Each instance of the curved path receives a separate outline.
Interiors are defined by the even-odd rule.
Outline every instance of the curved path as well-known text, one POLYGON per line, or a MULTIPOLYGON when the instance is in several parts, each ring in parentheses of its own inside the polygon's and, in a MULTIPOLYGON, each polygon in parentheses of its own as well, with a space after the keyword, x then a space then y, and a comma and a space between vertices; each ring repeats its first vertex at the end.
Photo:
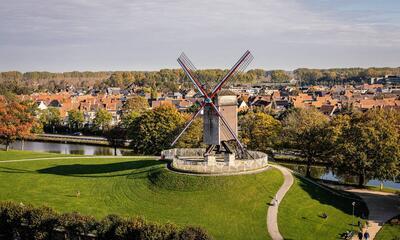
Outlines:
MULTIPOLYGON (((363 199, 367 205, 369 212, 369 224, 368 231, 370 235, 370 240, 374 239, 379 230, 382 228, 383 224, 392 218, 400 214, 400 200, 399 196, 395 194, 368 190, 364 189, 350 189, 346 191, 354 193, 363 199)), ((352 239, 357 239, 356 237, 352 239)))
POLYGON ((283 184, 278 191, 275 197, 275 199, 272 199, 269 208, 268 206, 267 219, 267 226, 268 232, 272 239, 275 240, 282 240, 284 239, 280 233, 279 231, 278 224, 278 211, 279 205, 285 195, 292 185, 294 181, 293 175, 292 174, 288 169, 278 165, 270 165, 273 167, 281 171, 284 177, 284 182, 283 184))

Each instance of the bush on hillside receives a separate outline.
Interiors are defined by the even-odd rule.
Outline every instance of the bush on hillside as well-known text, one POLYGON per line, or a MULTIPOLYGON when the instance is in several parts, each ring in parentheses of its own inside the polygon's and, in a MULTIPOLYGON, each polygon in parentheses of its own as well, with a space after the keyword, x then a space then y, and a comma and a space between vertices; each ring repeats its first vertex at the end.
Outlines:
POLYGON ((47 207, 36 208, 30 205, 26 205, 9 202, 0 202, 0 239, 11 239, 44 240, 61 239, 72 239, 123 240, 127 239, 138 240, 150 240, 154 239, 167 240, 207 240, 212 238, 203 229, 196 227, 186 227, 182 229, 172 224, 163 224, 151 223, 139 218, 126 219, 115 215, 110 215, 99 221, 92 217, 81 215, 78 213, 71 213, 59 214, 47 207))

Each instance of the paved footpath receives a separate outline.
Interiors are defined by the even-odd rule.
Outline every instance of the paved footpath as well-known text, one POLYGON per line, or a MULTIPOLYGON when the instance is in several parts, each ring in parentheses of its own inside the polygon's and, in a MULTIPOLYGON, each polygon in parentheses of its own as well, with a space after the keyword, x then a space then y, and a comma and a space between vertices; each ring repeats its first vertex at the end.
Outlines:
MULTIPOLYGON (((379 230, 381 229, 384 223, 391 219, 391 218, 400 214, 400 198, 398 195, 389 193, 374 191, 363 189, 350 189, 346 190, 353 193, 361 197, 365 202, 369 210, 369 224, 368 231, 370 235, 370 240, 374 239, 379 230)), ((358 239, 356 236, 352 239, 358 239)))
POLYGON ((285 195, 292 185, 294 180, 292 173, 286 168, 276 165, 270 165, 273 167, 281 171, 284 177, 284 182, 283 184, 278 191, 275 197, 277 200, 276 202, 275 199, 272 199, 267 213, 267 226, 268 232, 272 239, 275 240, 282 240, 284 239, 280 233, 278 227, 278 211, 279 205, 285 195))

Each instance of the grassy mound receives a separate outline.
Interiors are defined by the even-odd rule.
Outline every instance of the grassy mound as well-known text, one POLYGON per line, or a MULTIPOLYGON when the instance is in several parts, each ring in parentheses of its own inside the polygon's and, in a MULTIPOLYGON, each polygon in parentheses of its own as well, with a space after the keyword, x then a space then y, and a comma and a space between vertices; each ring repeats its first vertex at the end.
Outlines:
MULTIPOLYGON (((352 212, 352 202, 355 200, 336 195, 309 182, 301 178, 295 178, 295 182, 283 200, 279 209, 278 221, 280 230, 285 239, 337 239, 339 235, 347 230, 351 230, 353 221, 352 212), (328 217, 326 218, 323 217, 324 212, 328 217)), ((356 200, 355 216, 356 215, 360 216, 362 212, 368 214, 365 204, 356 200)), ((353 222, 357 223, 357 217, 355 217, 353 222)), ((355 197, 354 195, 346 194, 350 197, 355 197)))
MULTIPOLYGON (((143 157, 117 158, 111 158, 71 159, 63 159, 4 163, 0 163, 0 201, 10 201, 35 204, 35 206, 46 205, 60 212, 70 212, 75 211, 100 218, 110 214, 117 214, 123 216, 141 216, 148 220, 163 223, 171 222, 182 226, 193 225, 202 227, 217 239, 268 239, 266 227, 266 218, 267 204, 275 194, 284 180, 278 170, 270 170, 254 175, 250 175, 218 177, 188 176, 171 172, 165 169, 164 163, 143 157), (81 192, 78 198, 76 192, 81 192)), ((26 158, 33 158, 27 154, 26 158)))
POLYGON ((387 223, 383 225, 383 226, 376 236, 375 239, 378 240, 400 240, 400 225, 399 221, 400 219, 400 215, 399 215, 387 223), (397 221, 393 221, 396 219, 397 219, 397 221))
POLYGON ((165 189, 173 191, 208 191, 218 189, 227 189, 233 186, 234 181, 231 181, 231 177, 219 176, 197 176, 181 174, 170 171, 164 168, 149 172, 148 176, 150 181, 154 186, 158 188, 165 189))

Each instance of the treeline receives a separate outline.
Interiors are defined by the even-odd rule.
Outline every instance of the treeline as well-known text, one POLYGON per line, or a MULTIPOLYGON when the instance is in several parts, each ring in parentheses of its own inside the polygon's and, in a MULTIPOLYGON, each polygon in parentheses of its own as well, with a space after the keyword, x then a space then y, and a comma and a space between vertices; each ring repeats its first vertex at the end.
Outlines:
POLYGON ((45 72, 29 72, 23 73, 16 71, 0 72, 0 94, 4 94, 6 92, 10 92, 16 94, 31 94, 29 93, 44 91, 55 92, 59 90, 63 90, 70 86, 82 88, 88 88, 92 86, 100 84, 103 80, 108 78, 111 74, 111 72, 88 72, 90 71, 80 72, 76 71, 72 72, 57 73, 45 72))
MULTIPOLYGON (((68 72, 62 73, 40 72, 29 72, 23 73, 15 71, 5 72, 0 72, 0 95, 9 92, 16 94, 28 94, 41 91, 55 92, 66 89, 69 87, 80 88, 85 90, 93 88, 103 90, 108 87, 113 87, 128 88, 134 86, 153 88, 162 91, 176 91, 181 85, 188 87, 192 87, 189 83, 189 79, 186 79, 182 70, 174 69, 163 69, 159 71, 126 71, 104 72, 68 72)), ((227 72, 227 70, 213 69, 209 70, 199 70, 195 72, 196 77, 203 83, 210 83, 215 82, 223 77, 227 72)), ((251 70, 247 72, 239 74, 235 77, 234 82, 239 83, 249 83, 262 81, 266 79, 265 70, 251 70)))
MULTIPOLYGON (((0 72, 0 94, 4 94, 5 90, 17 94, 27 94, 39 91, 45 91, 54 92, 65 89, 71 86, 84 89, 96 88, 103 91, 106 87, 117 87, 126 88, 134 85, 144 87, 155 88, 162 91, 174 91, 178 90, 180 86, 187 87, 193 87, 181 69, 163 69, 158 71, 110 71, 92 72, 88 71, 82 72, 77 71, 60 73, 44 72, 29 72, 23 73, 16 71, 0 72)), ((294 78, 300 81, 301 85, 322 84, 329 85, 347 83, 364 83, 371 77, 375 77, 387 75, 400 75, 400 68, 346 68, 324 69, 313 69, 301 68, 293 71, 275 70, 268 71, 261 69, 254 69, 237 75, 229 84, 272 82, 286 82, 294 78)), ((194 73, 200 81, 211 85, 222 78, 226 74, 228 70, 214 69, 198 70, 194 73)))
POLYGON ((369 78, 374 77, 379 77, 387 75, 400 75, 400 67, 396 68, 390 68, 387 67, 383 68, 344 68, 322 69, 315 69, 299 68, 294 71, 294 75, 301 85, 324 85, 347 84, 357 84, 368 83, 369 78))
POLYGON ((122 218, 116 215, 110 215, 100 220, 97 220, 90 216, 85 216, 78 213, 68 213, 60 214, 48 207, 36 208, 30 205, 26 205, 9 202, 0 202, 0 239, 48 240, 57 239, 79 239, 108 240, 112 239, 119 240, 127 239, 148 240, 152 239, 179 240, 206 240, 211 238, 204 230, 198 227, 190 227, 180 228, 171 224, 160 224, 148 222, 140 218, 122 218))

